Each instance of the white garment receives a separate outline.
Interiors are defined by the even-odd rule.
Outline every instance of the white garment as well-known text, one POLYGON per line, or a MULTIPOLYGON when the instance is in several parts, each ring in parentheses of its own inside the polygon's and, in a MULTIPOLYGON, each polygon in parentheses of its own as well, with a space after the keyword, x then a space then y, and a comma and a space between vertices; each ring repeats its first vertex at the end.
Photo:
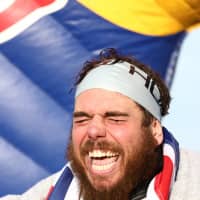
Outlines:
MULTIPOLYGON (((180 162, 179 169, 176 182, 174 184, 171 192, 170 199, 171 200, 200 200, 200 154, 198 153, 188 151, 184 150, 180 150, 180 162)), ((54 183, 56 181, 60 174, 60 172, 57 173, 50 176, 45 179, 44 179, 31 188, 23 194, 21 195, 10 195, 0 198, 0 200, 45 200, 46 197, 50 188, 54 183)), ((77 193, 78 193, 77 188, 75 192, 73 185, 77 185, 76 180, 73 180, 72 184, 70 188, 67 193, 68 193, 67 196, 71 198, 70 199, 68 198, 64 200, 79 200, 74 196, 78 196, 77 193)))

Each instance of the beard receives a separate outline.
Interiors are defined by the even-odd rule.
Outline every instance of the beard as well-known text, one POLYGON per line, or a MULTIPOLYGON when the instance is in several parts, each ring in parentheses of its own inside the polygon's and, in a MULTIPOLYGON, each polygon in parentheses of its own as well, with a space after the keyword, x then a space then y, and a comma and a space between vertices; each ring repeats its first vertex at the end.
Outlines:
MULTIPOLYGON (((130 152, 127 160, 123 170, 124 170, 123 176, 119 179, 117 183, 109 187, 95 187, 91 182, 86 174, 85 170, 81 163, 77 157, 73 147, 72 140, 70 142, 68 146, 67 155, 69 161, 71 161, 71 166, 74 172, 77 177, 79 182, 80 190, 79 198, 81 197, 85 200, 127 200, 131 198, 136 193, 142 189, 146 189, 149 183, 154 176, 161 171, 162 167, 162 145, 158 146, 155 140, 152 135, 150 128, 144 128, 142 134, 142 138, 141 142, 136 145, 138 146, 133 146, 130 152)), ((82 157, 91 150, 97 147, 103 150, 110 150, 119 153, 123 156, 124 155, 123 151, 119 145, 113 144, 104 140, 94 141, 88 140, 82 148, 81 146, 81 155, 82 157)), ((96 181, 101 181, 102 177, 96 177, 96 181)))

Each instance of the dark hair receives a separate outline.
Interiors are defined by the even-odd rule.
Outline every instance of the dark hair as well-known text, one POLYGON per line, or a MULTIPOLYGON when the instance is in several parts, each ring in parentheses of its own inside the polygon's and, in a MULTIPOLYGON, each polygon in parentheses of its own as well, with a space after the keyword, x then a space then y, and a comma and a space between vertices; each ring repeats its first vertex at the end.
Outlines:
MULTIPOLYGON (((83 67, 82 69, 77 76, 75 85, 77 85, 82 81, 89 71, 104 64, 109 64, 107 63, 113 64, 118 62, 125 61, 136 66, 148 74, 149 77, 154 81, 158 88, 160 93, 160 99, 159 103, 161 111, 161 115, 164 116, 168 113, 169 106, 171 98, 170 97, 169 91, 163 80, 161 78, 159 74, 154 71, 148 66, 138 61, 138 60, 131 56, 128 56, 120 55, 115 48, 109 48, 101 51, 98 57, 98 58, 88 61, 85 62, 83 67)), ((144 114, 144 118, 143 123, 144 126, 148 126, 152 121, 154 117, 144 108, 140 105, 138 104, 139 106, 142 110, 144 114)))

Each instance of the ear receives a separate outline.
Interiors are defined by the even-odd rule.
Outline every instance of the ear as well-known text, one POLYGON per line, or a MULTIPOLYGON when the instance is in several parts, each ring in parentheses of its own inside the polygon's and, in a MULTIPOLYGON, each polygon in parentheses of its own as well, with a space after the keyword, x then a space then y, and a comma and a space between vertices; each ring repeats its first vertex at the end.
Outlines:
POLYGON ((152 132, 153 136, 157 142, 158 146, 159 145, 163 142, 163 135, 162 126, 160 122, 161 121, 159 121, 156 119, 154 119, 151 126, 152 126, 152 132))

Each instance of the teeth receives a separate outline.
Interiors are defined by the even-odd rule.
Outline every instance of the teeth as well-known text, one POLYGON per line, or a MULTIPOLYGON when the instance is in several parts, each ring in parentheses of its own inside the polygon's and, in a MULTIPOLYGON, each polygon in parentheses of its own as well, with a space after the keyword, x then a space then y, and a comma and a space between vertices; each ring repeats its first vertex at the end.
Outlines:
POLYGON ((92 167, 94 170, 98 170, 99 171, 103 170, 107 170, 112 167, 115 163, 109 163, 111 164, 101 165, 94 165, 93 163, 92 167))
POLYGON ((94 150, 90 152, 89 151, 89 156, 91 160, 90 164, 91 164, 92 169, 96 171, 102 172, 110 169, 115 165, 119 155, 118 153, 115 153, 111 151, 99 150, 94 150))
POLYGON ((95 150, 91 152, 89 152, 89 156, 90 158, 94 158, 109 157, 113 157, 117 155, 119 155, 110 151, 105 152, 100 150, 95 150))

